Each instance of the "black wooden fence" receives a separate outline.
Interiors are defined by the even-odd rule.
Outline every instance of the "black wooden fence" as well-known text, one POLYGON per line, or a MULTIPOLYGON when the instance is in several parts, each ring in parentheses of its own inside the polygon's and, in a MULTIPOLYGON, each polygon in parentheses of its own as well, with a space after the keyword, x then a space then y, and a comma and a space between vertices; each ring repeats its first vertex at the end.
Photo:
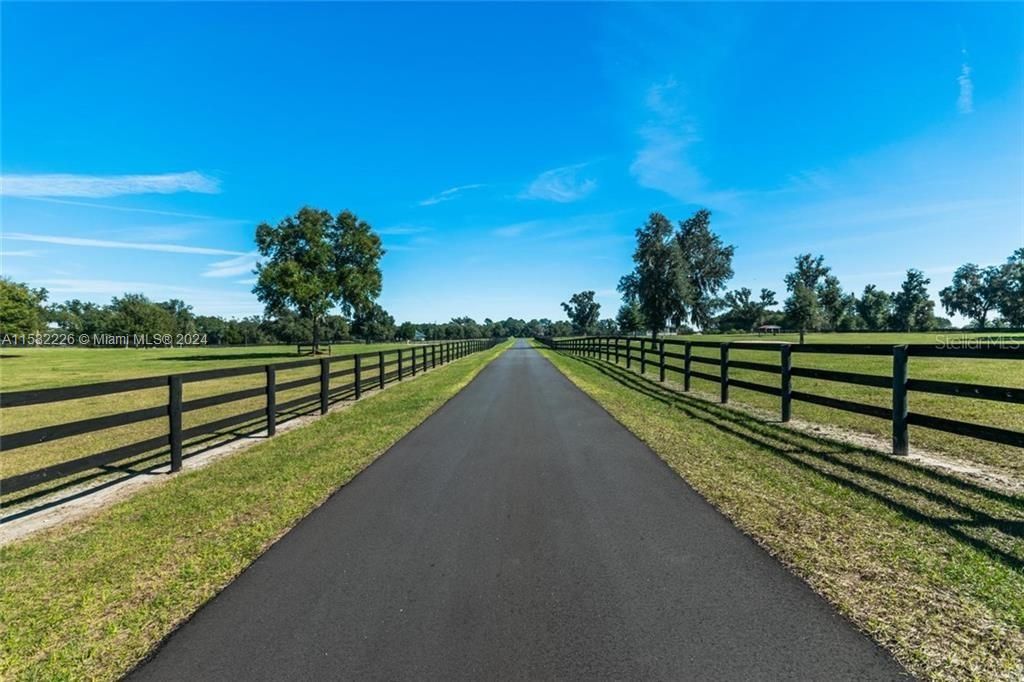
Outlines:
MULTIPOLYGON (((553 349, 619 363, 624 359, 627 369, 639 361, 641 374, 646 374, 649 365, 657 369, 660 381, 665 381, 667 371, 682 374, 684 391, 690 391, 692 377, 720 384, 720 402, 728 403, 730 386, 780 397, 781 420, 786 423, 792 416, 792 401, 805 402, 892 421, 893 454, 906 455, 910 449, 908 427, 912 425, 1024 448, 1024 433, 1006 429, 917 413, 909 410, 909 392, 916 392, 982 399, 1005 403, 1024 404, 1024 388, 997 387, 956 382, 909 378, 909 357, 988 359, 1024 361, 1024 350, 1018 346, 985 345, 950 347, 924 344, 892 345, 855 344, 806 344, 693 341, 639 337, 608 337, 601 336, 563 339, 540 338, 540 342, 553 349), (793 353, 892 356, 892 376, 885 376, 792 366, 793 353), (871 405, 792 389, 793 376, 891 389, 892 408, 871 405), (752 370, 780 376, 776 386, 730 378, 729 368, 752 370), (780 361, 776 364, 729 359, 730 348, 776 354, 780 361), (693 355, 692 348, 716 348, 719 352, 719 358, 693 355), (693 364, 718 366, 719 372, 714 374, 692 369, 693 364), (682 367, 666 363, 666 358, 682 360, 682 367)), ((1024 363, 1009 365, 1008 374, 1024 379, 1024 363)))
POLYGON ((172 473, 181 469, 183 444, 195 438, 212 434, 259 419, 270 435, 274 435, 278 414, 306 406, 315 411, 318 400, 320 414, 326 413, 331 402, 347 399, 358 400, 366 389, 377 388, 496 345, 501 339, 476 339, 419 345, 403 348, 261 365, 209 370, 56 388, 27 390, 0 393, 0 409, 49 404, 90 397, 101 397, 124 392, 164 387, 168 389, 167 404, 22 431, 0 437, 0 453, 16 449, 158 418, 167 418, 168 430, 166 434, 5 478, 0 481, 0 492, 8 494, 89 470, 107 466, 168 446, 172 473), (265 374, 265 385, 183 401, 183 384, 255 374, 265 374), (263 396, 267 399, 264 407, 188 428, 182 428, 182 415, 186 412, 263 396), (317 366, 321 369, 316 375, 285 382, 276 381, 277 371, 317 366), (276 402, 276 393, 316 383, 316 392, 280 403, 276 402), (348 382, 332 387, 332 379, 349 378, 348 382), (332 371, 332 365, 348 363, 353 366, 332 371))

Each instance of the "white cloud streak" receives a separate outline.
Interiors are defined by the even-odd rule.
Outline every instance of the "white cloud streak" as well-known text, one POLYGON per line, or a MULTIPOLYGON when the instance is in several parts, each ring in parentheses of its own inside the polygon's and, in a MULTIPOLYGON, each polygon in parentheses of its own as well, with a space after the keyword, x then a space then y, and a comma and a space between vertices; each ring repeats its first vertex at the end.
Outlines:
POLYGON ((22 174, 6 175, 0 178, 0 194, 6 196, 29 197, 71 197, 98 198, 142 194, 169 194, 183 192, 215 194, 220 192, 220 180, 195 171, 145 175, 108 175, 44 174, 22 174))
POLYGON ((129 242, 51 235, 40 235, 14 232, 3 234, 3 240, 22 241, 62 245, 112 249, 121 249, 203 255, 223 255, 240 256, 249 255, 244 252, 216 248, 200 247, 175 244, 159 243, 129 242))
MULTIPOLYGON (((971 114, 974 110, 973 95, 974 89, 973 82, 971 77, 972 69, 965 61, 961 66, 961 72, 957 79, 959 87, 959 93, 957 101, 957 108, 959 113, 964 114, 971 114)), ((963 51, 964 56, 966 59, 966 51, 963 51)))
POLYGON ((520 198, 545 200, 563 203, 570 203, 580 200, 593 192, 597 185, 596 181, 591 178, 580 178, 580 172, 587 164, 575 164, 549 170, 542 173, 521 193, 520 198))
POLYGON ((645 102, 652 116, 648 122, 640 128, 639 135, 643 143, 630 167, 630 172, 641 186, 661 191, 681 201, 692 204, 701 204, 713 208, 729 207, 739 196, 738 192, 708 190, 707 180, 688 156, 689 147, 700 140, 694 123, 681 113, 681 108, 670 101, 670 96, 677 86, 674 80, 649 87, 645 102))
POLYGON ((422 201, 418 202, 418 206, 428 206, 455 199, 463 192, 482 187, 482 184, 468 184, 470 185, 457 186, 444 190, 438 194, 422 201))
POLYGON ((232 277, 244 274, 249 274, 253 272, 258 261, 257 253, 247 253, 234 258, 210 264, 208 268, 201 276, 206 277, 219 278, 232 277))

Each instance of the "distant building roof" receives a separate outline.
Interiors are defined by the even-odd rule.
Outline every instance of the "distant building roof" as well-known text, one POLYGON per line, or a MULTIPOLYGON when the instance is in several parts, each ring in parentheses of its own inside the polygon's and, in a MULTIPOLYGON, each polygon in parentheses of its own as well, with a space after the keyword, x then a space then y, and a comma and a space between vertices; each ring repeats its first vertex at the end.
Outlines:
POLYGON ((781 329, 781 327, 777 325, 773 325, 765 324, 766 325, 761 325, 757 328, 760 329, 781 329))

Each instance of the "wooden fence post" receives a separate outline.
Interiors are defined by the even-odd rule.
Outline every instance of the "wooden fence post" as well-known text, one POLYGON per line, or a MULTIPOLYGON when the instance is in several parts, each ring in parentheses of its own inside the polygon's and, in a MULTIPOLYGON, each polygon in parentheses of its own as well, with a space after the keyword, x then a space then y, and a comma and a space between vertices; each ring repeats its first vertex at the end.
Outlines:
POLYGON ((665 341, 661 339, 659 347, 659 381, 664 382, 666 378, 665 353, 665 341))
POLYGON ((907 383, 908 379, 908 349, 906 345, 893 346, 893 382, 892 405, 893 455, 905 456, 909 454, 908 411, 909 412, 907 383))
POLYGON ((631 345, 632 337, 627 337, 626 342, 626 368, 629 369, 631 368, 631 358, 632 360, 631 351, 631 345))
POLYGON ((183 384, 180 376, 169 376, 169 432, 170 454, 170 472, 180 471, 182 467, 182 451, 183 447, 182 436, 182 402, 183 384))
POLYGON ((691 342, 686 341, 684 347, 684 391, 690 391, 691 385, 692 347, 691 342))
POLYGON ((729 376, 728 372, 729 350, 729 342, 720 344, 720 402, 724 404, 728 403, 729 393, 729 376))
POLYGON ((398 348, 397 355, 397 375, 398 381, 401 381, 403 377, 403 350, 398 348))
POLYGON ((321 368, 320 381, 320 411, 321 415, 327 414, 329 407, 329 393, 330 371, 329 362, 327 358, 322 358, 320 361, 321 368))
POLYGON ((431 362, 432 368, 436 368, 437 364, 437 356, 436 352, 437 348, 437 344, 431 344, 431 362))
POLYGON ((354 357, 354 399, 358 401, 361 397, 362 387, 361 356, 357 354, 354 357))
POLYGON ((647 363, 646 356, 646 339, 641 337, 640 342, 641 370, 640 372, 642 376, 646 373, 646 367, 647 363))
POLYGON ((789 422, 791 418, 792 384, 792 356, 790 344, 783 344, 780 349, 781 353, 781 422, 789 422))
POLYGON ((417 362, 416 358, 417 354, 415 345, 411 349, 411 372, 413 377, 415 377, 417 372, 417 362))
POLYGON ((378 379, 379 388, 384 390, 385 386, 385 355, 383 351, 378 351, 378 372, 379 376, 378 379))
POLYGON ((616 365, 620 365, 620 349, 619 345, 620 337, 614 337, 615 342, 614 355, 616 365))
POLYGON ((274 366, 267 364, 265 368, 266 380, 266 411, 267 429, 268 437, 276 434, 276 370, 274 366))

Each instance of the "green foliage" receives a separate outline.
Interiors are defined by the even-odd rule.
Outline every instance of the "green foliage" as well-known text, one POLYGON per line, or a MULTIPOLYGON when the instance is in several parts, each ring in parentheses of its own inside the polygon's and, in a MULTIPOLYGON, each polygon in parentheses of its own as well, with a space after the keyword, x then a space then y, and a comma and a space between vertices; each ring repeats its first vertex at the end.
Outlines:
POLYGON ((366 341, 380 341, 393 339, 396 332, 394 318, 383 309, 379 304, 374 303, 357 312, 352 324, 352 334, 366 341))
MULTIPOLYGON (((735 246, 726 246, 710 229, 710 212, 701 208, 694 215, 680 223, 680 229, 676 237, 685 266, 687 284, 685 300, 689 321, 701 328, 711 325, 713 313, 722 306, 718 294, 733 275, 732 261, 735 246)), ((672 321, 677 325, 685 321, 685 317, 672 321)))
POLYGON ((893 297, 893 316, 892 327, 900 331, 926 331, 935 328, 934 303, 928 295, 927 286, 931 281, 920 271, 915 269, 909 269, 900 290, 893 297))
POLYGON ((872 331, 881 331, 886 329, 893 314, 893 306, 892 297, 889 293, 879 289, 874 284, 869 284, 865 288, 861 297, 856 304, 856 310, 858 315, 866 328, 872 331))
POLYGON ((38 332, 44 329, 46 316, 43 305, 47 298, 47 290, 42 288, 36 289, 29 288, 26 284, 15 282, 7 277, 0 277, 0 334, 26 334, 38 332))
POLYGON ((690 296, 686 265, 679 243, 674 234, 671 222, 662 214, 655 212, 650 215, 646 224, 636 230, 637 245, 633 257, 635 265, 633 272, 621 278, 618 288, 626 300, 636 302, 648 327, 655 336, 663 330, 667 320, 681 321, 685 314, 686 303, 690 296))
POLYGON ((785 283, 791 295, 784 304, 788 325, 800 331, 802 339, 805 332, 810 329, 818 329, 822 320, 822 311, 818 295, 819 284, 829 275, 830 268, 824 265, 824 256, 815 257, 810 254, 801 254, 796 257, 794 270, 785 276, 785 283))
POLYGON ((968 263, 956 269, 951 284, 940 291, 940 300, 945 310, 950 314, 961 314, 970 319, 979 328, 985 328, 989 313, 996 308, 1000 295, 1000 268, 994 267, 982 268, 972 263, 968 263))
POLYGON ((749 331, 763 323, 770 307, 777 305, 776 293, 763 287, 758 300, 752 298, 752 291, 748 288, 744 287, 737 290, 729 292, 724 296, 724 303, 729 307, 728 311, 717 319, 717 326, 724 331, 738 330, 749 331))
POLYGON ((333 216, 325 210, 303 207, 296 215, 287 217, 275 226, 264 223, 257 227, 256 242, 260 254, 265 260, 257 265, 258 281, 253 291, 266 306, 268 315, 275 316, 288 309, 311 321, 314 345, 319 343, 320 331, 324 318, 331 309, 339 306, 344 314, 355 314, 367 321, 376 321, 376 312, 371 309, 372 302, 380 294, 382 283, 379 261, 385 252, 380 239, 372 230, 370 225, 347 210, 333 216))
POLYGON ((562 302, 562 306, 573 325, 574 333, 587 335, 594 333, 599 319, 600 305, 594 300, 596 293, 591 290, 573 294, 568 303, 562 302))
POLYGON ((1016 250, 1000 268, 997 280, 997 292, 996 301, 999 312, 1007 325, 1016 328, 1024 328, 1024 247, 1016 250))
POLYGON ((839 330, 844 317, 849 313, 849 300, 843 291, 838 278, 834 275, 828 273, 818 285, 816 291, 823 320, 830 330, 839 330))
POLYGON ((630 301, 623 304, 620 308, 617 314, 616 319, 619 329, 623 334, 633 334, 645 328, 646 324, 640 306, 634 301, 630 301))

